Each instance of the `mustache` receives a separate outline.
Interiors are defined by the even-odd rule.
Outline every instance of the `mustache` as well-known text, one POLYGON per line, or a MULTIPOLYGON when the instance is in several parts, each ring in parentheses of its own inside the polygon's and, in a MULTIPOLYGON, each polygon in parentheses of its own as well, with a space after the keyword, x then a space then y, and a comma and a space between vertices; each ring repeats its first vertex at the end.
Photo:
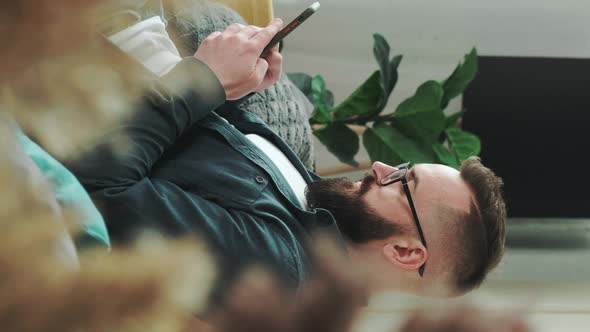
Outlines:
POLYGON ((320 208, 328 210, 333 216, 340 232, 345 238, 354 243, 366 243, 373 240, 382 240, 394 234, 401 234, 401 228, 397 225, 387 220, 376 213, 367 203, 363 196, 367 192, 372 189, 377 180, 373 174, 366 174, 360 181, 360 185, 356 188, 355 184, 350 178, 338 178, 326 179, 312 183, 307 187, 306 194, 307 202, 309 208, 320 208))
POLYGON ((360 179, 361 183, 359 193, 361 196, 365 194, 370 189, 372 185, 376 183, 376 179, 374 175, 370 172, 368 172, 360 179))

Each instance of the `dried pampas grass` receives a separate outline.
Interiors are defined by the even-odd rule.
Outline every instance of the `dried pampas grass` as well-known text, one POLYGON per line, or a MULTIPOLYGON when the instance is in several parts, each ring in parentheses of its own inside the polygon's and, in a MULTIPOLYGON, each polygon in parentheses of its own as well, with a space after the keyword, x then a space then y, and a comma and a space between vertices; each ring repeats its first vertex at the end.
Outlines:
POLYGON ((70 157, 98 138, 127 116, 143 93, 147 83, 136 65, 130 65, 130 60, 116 51, 100 33, 97 28, 99 17, 104 10, 101 1, 45 0, 20 0, 0 3, 0 32, 5 38, 0 48, 0 70, 3 74, 0 80, 0 112, 10 113, 25 131, 34 136, 41 145, 58 158, 70 157))
POLYGON ((212 324, 218 332, 243 331, 269 332, 274 331, 301 332, 313 331, 334 332, 343 332, 350 331, 361 309, 367 304, 368 292, 357 272, 343 268, 349 264, 329 238, 321 237, 316 242, 315 258, 317 269, 312 279, 304 285, 295 297, 281 288, 270 275, 259 269, 255 268, 248 272, 243 277, 228 294, 225 302, 219 311, 212 315, 212 324))
MULTIPOLYGON (((144 237, 134 247, 114 249, 109 255, 102 251, 86 251, 80 254, 81 267, 77 268, 58 255, 58 245, 63 238, 64 230, 51 214, 42 206, 31 205, 21 210, 14 209, 2 210, 0 244, 0 323, 3 331, 182 331, 190 324, 195 324, 193 314, 204 309, 215 275, 214 265, 206 249, 196 241, 184 240, 169 242, 153 235, 144 237)), ((5 202, 7 190, 0 192, 0 201, 5 202)), ((18 191, 19 197, 25 191, 18 191)))
MULTIPOLYGON (((0 328, 4 331, 126 331, 293 331, 349 331, 362 307, 366 304, 368 295, 361 278, 347 268, 348 264, 328 240, 320 240, 315 252, 317 265, 316 275, 299 291, 296 298, 284 289, 265 271, 255 269, 243 276, 242 281, 229 290, 222 306, 212 312, 208 325, 193 315, 204 309, 216 274, 214 263, 204 246, 195 240, 167 241, 155 235, 147 235, 130 248, 115 248, 108 254, 97 251, 86 251, 79 254, 80 265, 72 264, 59 255, 59 246, 66 237, 66 220, 77 216, 56 212, 50 187, 43 181, 19 168, 14 132, 5 118, 11 117, 51 153, 60 158, 73 156, 128 116, 148 84, 140 72, 101 38, 96 23, 105 3, 98 0, 21 0, 0 2, 0 33, 4 37, 0 49, 0 222, 0 328)), ((440 326, 456 326, 457 331, 489 331, 468 327, 479 326, 460 316, 444 316, 459 325, 444 325, 429 313, 420 313, 407 324, 404 331, 447 331, 440 326)))
POLYGON ((96 33, 93 17, 101 1, 97 0, 78 1, 74 0, 20 0, 16 1, 0 1, 0 32, 4 41, 0 46, 0 70, 3 74, 1 81, 11 80, 20 75, 23 70, 41 61, 66 54, 76 54, 96 33))
POLYGON ((108 254, 101 249, 96 251, 84 251, 79 256, 81 266, 73 263, 70 257, 64 258, 60 249, 64 241, 69 241, 66 230, 66 219, 78 217, 65 211, 58 212, 50 204, 52 194, 49 187, 29 170, 11 160, 18 149, 10 149, 9 139, 14 139, 11 129, 5 122, 0 122, 0 137, 5 138, 0 146, 0 228, 0 328, 4 331, 184 331, 188 325, 194 326, 196 320, 193 315, 204 309, 215 275, 214 264, 205 247, 197 241, 187 239, 170 242, 154 235, 147 235, 131 248, 116 248, 108 254))
POLYGON ((43 254, 41 248, 48 252, 42 235, 35 236, 31 228, 24 227, 30 241, 26 251, 15 252, 11 245, 16 241, 0 242, 0 264, 2 271, 0 286, 0 325, 4 331, 183 331, 195 320, 193 314, 201 310, 206 300, 214 274, 212 264, 204 250, 191 241, 170 243, 149 241, 149 245, 114 251, 108 255, 87 253, 81 256, 82 266, 81 270, 73 270, 64 266, 47 254, 43 254))

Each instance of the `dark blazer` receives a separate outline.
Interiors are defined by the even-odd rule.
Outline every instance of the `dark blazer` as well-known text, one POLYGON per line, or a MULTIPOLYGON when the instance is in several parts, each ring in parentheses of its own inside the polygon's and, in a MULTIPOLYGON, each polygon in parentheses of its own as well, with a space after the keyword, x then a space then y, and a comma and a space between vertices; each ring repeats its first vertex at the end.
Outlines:
POLYGON ((108 136, 126 135, 131 146, 123 156, 114 155, 106 145, 96 148, 75 164, 70 167, 87 189, 103 214, 114 242, 130 240, 139 229, 154 228, 166 234, 175 236, 195 232, 208 242, 220 263, 222 284, 228 282, 244 267, 254 262, 264 264, 274 270, 285 284, 297 288, 310 274, 312 263, 309 252, 310 232, 321 229, 332 234, 343 244, 332 214, 319 208, 312 211, 302 209, 283 176, 270 160, 244 134, 254 133, 269 139, 286 155, 308 184, 319 178, 307 170, 287 145, 257 117, 225 102, 225 94, 217 79, 207 66, 194 58, 184 60, 162 79, 154 94, 144 100, 135 116, 108 136), (166 88, 187 75, 198 78, 182 96, 166 88))

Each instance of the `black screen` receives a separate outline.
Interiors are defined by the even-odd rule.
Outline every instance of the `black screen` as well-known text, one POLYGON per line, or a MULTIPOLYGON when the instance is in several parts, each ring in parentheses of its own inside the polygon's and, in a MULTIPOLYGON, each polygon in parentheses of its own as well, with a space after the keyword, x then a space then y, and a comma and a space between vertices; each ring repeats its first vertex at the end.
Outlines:
POLYGON ((480 136, 482 143, 481 157, 484 163, 504 179, 510 217, 556 217, 561 218, 590 217, 590 166, 588 155, 590 151, 590 59, 490 57, 480 57, 478 75, 465 94, 463 103, 466 110, 463 128, 480 136))

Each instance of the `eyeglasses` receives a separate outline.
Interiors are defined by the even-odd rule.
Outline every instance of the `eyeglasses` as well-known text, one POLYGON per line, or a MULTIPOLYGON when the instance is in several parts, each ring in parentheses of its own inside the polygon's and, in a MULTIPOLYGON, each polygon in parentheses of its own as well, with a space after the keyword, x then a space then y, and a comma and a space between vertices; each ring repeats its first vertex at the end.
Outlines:
MULTIPOLYGON (((426 249, 426 243, 416 210, 410 192, 407 182, 407 174, 410 167, 410 162, 399 165, 395 167, 399 170, 397 170, 384 177, 381 181, 381 186, 387 186, 395 183, 401 181, 403 186, 404 193, 407 198, 413 217, 416 226, 422 243, 426 249)), ((425 265, 424 263, 418 270, 420 277, 423 277, 425 265)))

